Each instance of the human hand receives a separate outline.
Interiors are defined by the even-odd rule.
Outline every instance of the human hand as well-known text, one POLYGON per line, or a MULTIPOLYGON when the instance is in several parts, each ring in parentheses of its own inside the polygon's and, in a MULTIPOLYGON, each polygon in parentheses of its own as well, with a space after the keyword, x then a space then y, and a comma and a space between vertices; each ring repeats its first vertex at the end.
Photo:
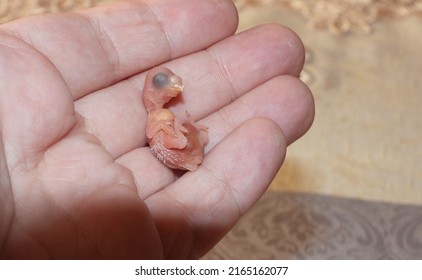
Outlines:
MULTIPOLYGON (((265 25, 233 36, 237 26, 237 14, 231 0, 180 1, 158 0, 122 2, 78 13, 31 17, 3 25, 0 29, 0 148, 0 257, 5 258, 80 259, 95 258, 199 258, 219 241, 264 192, 283 162, 286 146, 309 130, 314 114, 313 100, 308 88, 297 79, 303 65, 304 54, 300 39, 287 29, 276 25, 265 25), (146 143, 145 126, 147 114, 141 100, 141 91, 147 70, 162 63, 181 76, 185 82, 184 104, 194 120, 209 127, 209 142, 206 147, 204 161, 197 171, 179 174, 163 166, 151 153, 146 143)), ((173 104, 172 111, 184 114, 180 104, 173 104)))

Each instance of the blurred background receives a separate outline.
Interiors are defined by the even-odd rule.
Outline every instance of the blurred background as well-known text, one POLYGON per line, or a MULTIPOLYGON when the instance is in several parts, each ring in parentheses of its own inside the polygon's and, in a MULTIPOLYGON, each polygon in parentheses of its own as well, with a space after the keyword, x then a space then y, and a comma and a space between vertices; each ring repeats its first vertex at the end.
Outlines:
MULTIPOLYGON (((313 91, 316 104, 315 123, 307 135, 289 147, 285 163, 263 198, 215 248, 204 259, 422 259, 422 20, 422 0, 234 0, 240 14, 239 32, 263 23, 279 23, 289 27, 299 34, 305 45, 307 57, 301 78, 313 91)), ((33 14, 77 10, 108 3, 114 0, 0 0, 0 23, 33 14)))

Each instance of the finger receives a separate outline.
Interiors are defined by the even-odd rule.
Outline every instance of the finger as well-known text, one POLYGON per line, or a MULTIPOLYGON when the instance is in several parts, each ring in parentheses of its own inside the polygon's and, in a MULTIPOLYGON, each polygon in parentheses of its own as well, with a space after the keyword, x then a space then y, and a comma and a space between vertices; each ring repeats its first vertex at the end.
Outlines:
POLYGON ((243 94, 276 76, 283 75, 299 76, 303 66, 304 56, 304 49, 300 38, 288 28, 275 24, 268 24, 259 26, 226 39, 212 46, 205 51, 184 57, 168 64, 172 70, 184 79, 185 90, 183 96, 183 106, 177 106, 180 102, 171 107, 176 113, 183 114, 186 107, 196 120, 204 117, 235 100, 243 94))
MULTIPOLYGON (((209 142, 204 149, 207 154, 210 151, 228 135, 243 123, 254 118, 268 118, 275 122, 283 132, 288 145, 305 133, 310 127, 312 123, 314 114, 314 107, 312 95, 308 88, 299 79, 289 76, 281 76, 273 79, 256 88, 242 97, 213 114, 200 121, 209 128, 209 142)), ((144 147, 128 153, 119 158, 117 162, 131 170, 136 182, 138 190, 138 194, 144 199, 159 191, 175 181, 177 178, 174 173, 158 161, 152 154, 148 147, 144 147)))
POLYGON ((285 140, 278 126, 268 119, 254 119, 243 124, 219 144, 210 153, 206 158, 202 166, 195 172, 187 173, 173 184, 157 193, 146 200, 147 205, 155 221, 164 244, 164 253, 169 259, 182 251, 182 258, 193 258, 200 257, 216 243, 260 197, 266 189, 278 170, 285 156, 285 140), (188 242, 189 238, 193 240, 193 244, 188 242))
POLYGON ((171 183, 175 181, 177 177, 173 171, 162 164, 152 153, 148 147, 143 147, 134 150, 116 159, 116 162, 131 171, 136 185, 138 194, 141 199, 145 199, 164 188, 171 183))
POLYGON ((254 89, 234 102, 224 107, 217 112, 201 120, 201 123, 209 127, 209 142, 206 147, 206 151, 210 150, 242 123, 250 119, 261 117, 267 118, 273 120, 282 130, 288 146, 307 132, 312 124, 314 116, 314 102, 312 94, 308 87, 297 78, 290 76, 279 76, 254 89))
MULTIPOLYGON (((179 116, 183 116, 185 109, 189 111, 195 120, 206 116, 232 102, 245 93, 276 76, 284 74, 298 75, 303 64, 303 47, 298 37, 288 29, 277 25, 264 25, 236 35, 220 42, 208 50, 187 56, 173 61, 167 65, 184 80, 185 88, 183 95, 183 106, 173 104, 172 108, 179 116)), ((83 98, 76 103, 77 110, 88 120, 90 131, 99 137, 108 151, 113 155, 117 157, 135 148, 145 144, 145 121, 146 113, 141 102, 140 93, 145 78, 144 74, 122 82, 114 86, 83 98)))
POLYGON ((52 61, 63 76, 75 99, 92 91, 109 85, 124 78, 163 62, 201 49, 233 33, 237 26, 237 16, 232 1, 225 0, 181 1, 166 0, 136 1, 121 2, 111 5, 93 9, 79 13, 37 16, 3 25, 2 29, 22 39, 36 48, 52 61))

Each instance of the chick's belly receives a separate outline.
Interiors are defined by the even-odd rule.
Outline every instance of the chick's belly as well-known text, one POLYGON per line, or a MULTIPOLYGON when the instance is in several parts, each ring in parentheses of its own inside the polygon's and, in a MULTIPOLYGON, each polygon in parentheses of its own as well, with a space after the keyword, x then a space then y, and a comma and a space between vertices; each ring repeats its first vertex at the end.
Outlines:
POLYGON ((162 140, 161 135, 156 135, 150 142, 150 147, 153 154, 163 163, 168 167, 173 169, 177 169, 193 171, 197 169, 198 165, 202 162, 202 153, 199 157, 192 148, 190 144, 184 149, 169 149, 165 147, 162 140))
POLYGON ((171 150, 165 147, 161 141, 154 141, 154 143, 150 146, 151 150, 155 157, 162 162, 167 166, 171 168, 179 168, 177 162, 178 164, 178 157, 174 150, 171 150))

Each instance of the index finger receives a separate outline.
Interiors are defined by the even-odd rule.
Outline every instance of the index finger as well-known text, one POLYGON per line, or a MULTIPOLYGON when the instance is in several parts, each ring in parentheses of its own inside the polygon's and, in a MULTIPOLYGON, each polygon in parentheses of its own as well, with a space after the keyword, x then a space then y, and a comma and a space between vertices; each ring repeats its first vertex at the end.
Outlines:
POLYGON ((231 0, 203 0, 199 1, 183 0, 178 1, 170 0, 145 0, 141 1, 120 2, 110 5, 92 9, 78 13, 33 17, 5 24, 1 29, 18 37, 32 45, 50 59, 62 74, 75 100, 91 92, 108 86, 127 77, 164 62, 202 49, 234 33, 237 27, 237 16, 232 16, 237 12, 231 0))

